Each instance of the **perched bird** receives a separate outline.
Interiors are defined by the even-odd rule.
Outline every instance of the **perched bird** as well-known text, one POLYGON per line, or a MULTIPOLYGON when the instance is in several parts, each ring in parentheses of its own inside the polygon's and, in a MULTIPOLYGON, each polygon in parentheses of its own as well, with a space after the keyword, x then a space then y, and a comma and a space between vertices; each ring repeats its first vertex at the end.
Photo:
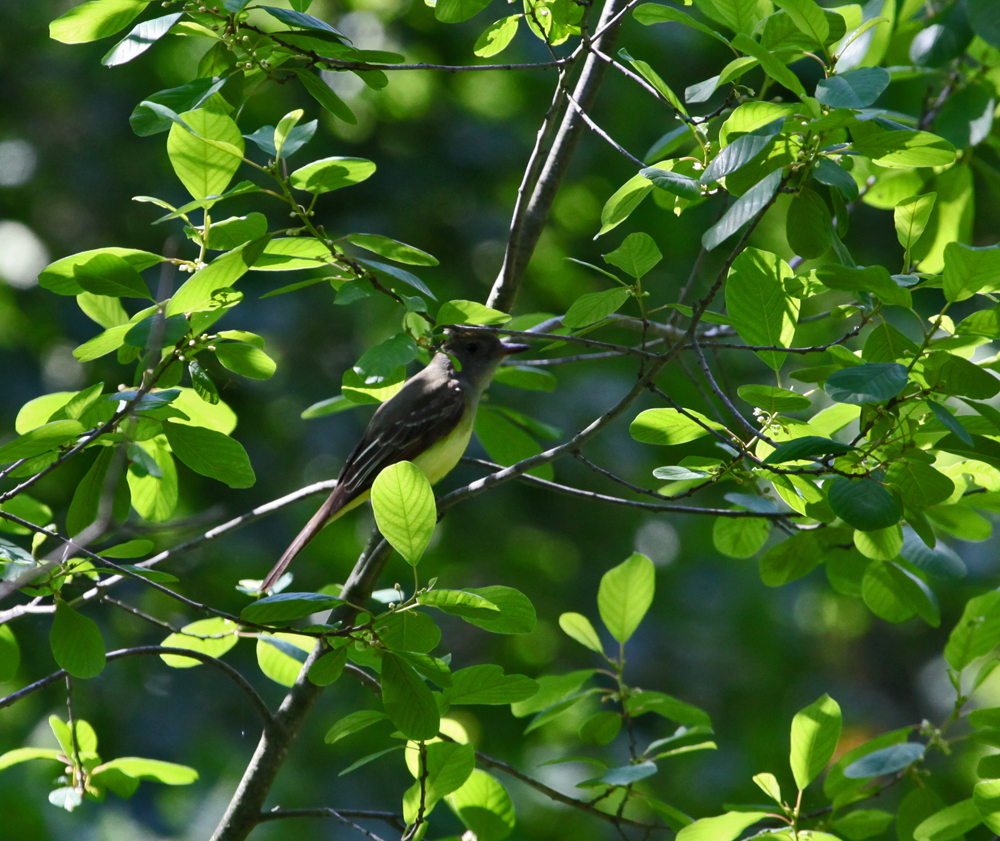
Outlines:
POLYGON ((359 442, 348 456, 339 476, 335 489, 286 550, 261 585, 261 591, 269 591, 294 558, 322 528, 348 511, 369 499, 372 486, 381 469, 401 461, 410 461, 420 467, 432 484, 444 477, 460 460, 470 440, 479 400, 504 357, 528 349, 527 345, 505 343, 494 333, 456 328, 423 370, 405 382, 401 390, 377 409, 359 442))

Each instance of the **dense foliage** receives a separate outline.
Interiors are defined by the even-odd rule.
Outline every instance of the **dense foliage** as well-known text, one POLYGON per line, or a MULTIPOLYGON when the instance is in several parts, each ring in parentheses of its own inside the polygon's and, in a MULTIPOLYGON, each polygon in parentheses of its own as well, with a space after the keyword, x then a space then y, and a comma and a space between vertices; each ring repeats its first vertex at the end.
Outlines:
MULTIPOLYGON (((838 6, 813 0, 696 0, 683 4, 531 0, 506 17, 483 0, 441 0, 430 8, 360 0, 349 9, 307 0, 280 5, 93 0, 52 14, 44 60, 69 66, 69 46, 116 38, 99 63, 133 79, 111 82, 74 62, 64 79, 67 92, 117 84, 131 138, 71 99, 58 105, 60 126, 75 108, 115 140, 80 151, 102 174, 34 189, 24 140, 0 142, 1 181, 66 255, 27 275, 8 257, 0 310, 11 382, 0 455, 0 709, 0 770, 37 800, 0 787, 12 837, 70 837, 88 826, 110 838, 147 831, 194 838, 297 837, 308 819, 317 833, 413 838, 642 837, 676 833, 682 841, 730 841, 745 836, 941 841, 1000 832, 1000 688, 995 671, 1000 619, 991 518, 1000 511, 1000 386, 991 342, 1000 341, 995 110, 1000 82, 1000 6, 991 0, 881 0, 838 6), (266 596, 259 579, 296 529, 281 517, 297 501, 325 494, 369 407, 389 398, 457 323, 532 341, 534 359, 503 366, 476 420, 477 449, 436 492, 410 461, 384 469, 372 490, 372 512, 331 527, 266 596), (73 227, 84 201, 108 217, 73 227)), ((25 226, 4 222, 12 254, 36 241, 25 226)), ((43 37, 38 10, 23 15, 26 51, 43 37)), ((23 73, 27 90, 42 84, 41 63, 23 73)))

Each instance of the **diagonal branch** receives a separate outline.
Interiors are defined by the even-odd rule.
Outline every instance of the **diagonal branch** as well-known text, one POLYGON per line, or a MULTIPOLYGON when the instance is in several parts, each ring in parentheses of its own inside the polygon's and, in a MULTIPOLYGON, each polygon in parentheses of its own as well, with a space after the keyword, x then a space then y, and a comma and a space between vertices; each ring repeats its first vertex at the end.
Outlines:
MULTIPOLYGON (((223 661, 201 652, 182 648, 149 645, 107 652, 106 661, 112 661, 129 657, 148 655, 175 655, 195 659, 226 674, 246 695, 265 722, 265 729, 273 724, 273 716, 263 699, 241 673, 223 661)), ((0 709, 12 705, 22 698, 66 677, 68 673, 62 669, 0 699, 0 709)))
MULTIPOLYGON (((544 129, 554 122, 555 113, 562 112, 563 118, 546 154, 544 150, 548 133, 540 131, 528 170, 539 170, 535 183, 522 182, 522 191, 532 190, 526 204, 520 195, 513 218, 503 264, 488 298, 487 305, 508 312, 513 305, 532 254, 549 216, 556 193, 567 170, 583 125, 582 121, 574 110, 566 108, 557 90, 544 129), (543 154, 544 164, 539 164, 543 154)), ((601 83, 605 65, 592 54, 588 54, 572 94, 573 99, 586 110, 592 106, 601 83)), ((622 19, 619 13, 629 5, 625 0, 606 0, 597 26, 598 36, 594 41, 595 47, 601 50, 613 48, 622 19)))

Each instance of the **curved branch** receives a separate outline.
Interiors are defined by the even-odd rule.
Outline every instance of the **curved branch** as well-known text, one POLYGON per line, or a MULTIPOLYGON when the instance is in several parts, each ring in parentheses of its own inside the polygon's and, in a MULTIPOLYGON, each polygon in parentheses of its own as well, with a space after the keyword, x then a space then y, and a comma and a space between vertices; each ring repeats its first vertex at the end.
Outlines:
MULTIPOLYGON (((265 722, 265 727, 272 725, 275 718, 261 697, 241 673, 231 666, 219 659, 197 651, 182 648, 152 645, 112 651, 107 653, 106 660, 111 661, 135 656, 152 655, 176 655, 195 659, 224 673, 244 692, 265 722)), ((11 705, 26 696, 66 677, 68 673, 62 669, 5 697, 0 699, 0 709, 11 705)))

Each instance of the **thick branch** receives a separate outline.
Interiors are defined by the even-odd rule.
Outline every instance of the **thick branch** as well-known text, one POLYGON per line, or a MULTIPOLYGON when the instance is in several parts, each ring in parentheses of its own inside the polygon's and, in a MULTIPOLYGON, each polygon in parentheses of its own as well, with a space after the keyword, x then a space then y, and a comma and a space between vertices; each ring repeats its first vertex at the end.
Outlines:
MULTIPOLYGON (((306 660, 293 686, 283 700, 274 717, 274 725, 263 731, 256 750, 232 799, 226 812, 212 837, 212 841, 243 841, 262 819, 264 802, 285 759, 292 741, 300 730, 309 711, 323 689, 308 681, 308 672, 313 663, 325 652, 324 643, 318 643, 306 660)), ((343 598, 354 604, 363 603, 369 598, 391 552, 391 547, 376 531, 365 552, 356 564, 341 594, 343 598)), ((348 609, 332 617, 346 622, 353 616, 353 609, 348 609)))

